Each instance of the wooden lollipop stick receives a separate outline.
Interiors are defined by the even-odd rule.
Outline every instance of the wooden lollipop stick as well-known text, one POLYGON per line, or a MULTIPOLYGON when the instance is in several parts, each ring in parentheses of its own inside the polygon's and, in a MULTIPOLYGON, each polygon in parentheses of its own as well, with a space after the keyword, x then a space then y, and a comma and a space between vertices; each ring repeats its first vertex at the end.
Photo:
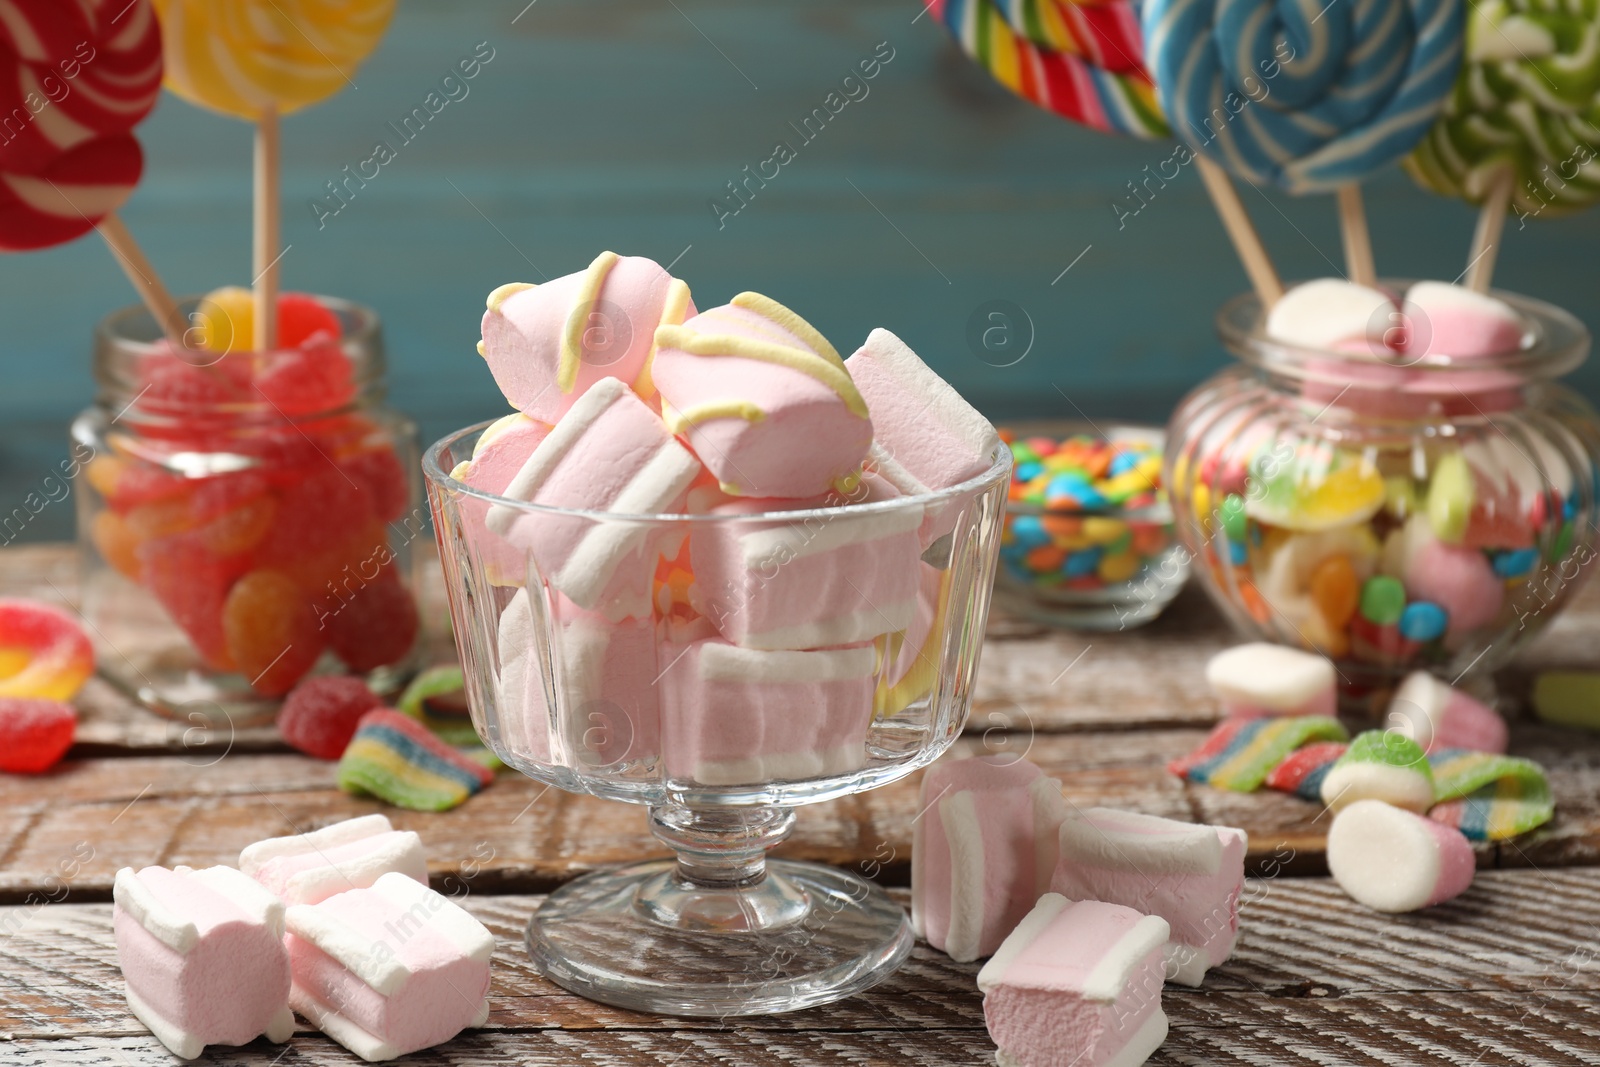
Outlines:
POLYGON ((1368 225, 1359 183, 1353 182, 1340 186, 1337 191, 1337 200, 1348 279, 1357 284, 1371 287, 1376 285, 1377 278, 1368 225))
POLYGON ((1284 294, 1283 284, 1229 177, 1218 164, 1197 153, 1194 157, 1197 168, 1225 228, 1264 308, 1271 308, 1284 294))
POLYGON ((277 342, 277 321, 276 306, 279 287, 280 197, 280 153, 279 116, 275 107, 268 106, 257 123, 254 154, 253 284, 253 349, 257 354, 275 349, 277 342))
POLYGON ((113 213, 104 217, 95 227, 109 247, 148 310, 169 341, 180 347, 188 347, 185 338, 187 323, 178 306, 138 244, 119 216, 113 213))
POLYGON ((1467 287, 1475 292, 1487 293, 1490 287, 1500 245, 1504 225, 1515 183, 1515 173, 1507 167, 1497 177, 1480 211, 1469 257, 1467 272, 1467 287))

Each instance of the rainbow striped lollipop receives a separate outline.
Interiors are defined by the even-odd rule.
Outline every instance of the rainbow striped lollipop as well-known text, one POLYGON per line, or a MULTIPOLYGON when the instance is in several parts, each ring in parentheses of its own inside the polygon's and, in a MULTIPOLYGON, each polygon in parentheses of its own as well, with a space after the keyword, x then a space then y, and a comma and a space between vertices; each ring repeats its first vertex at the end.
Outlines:
POLYGON ((1138 22, 1130 0, 1112 0, 1086 5, 1067 0, 934 0, 929 9, 944 23, 966 52, 1013 93, 1065 118, 1102 131, 1155 139, 1169 134, 1149 76, 1144 69, 1138 22))
POLYGON ((1424 137, 1456 80, 1461 58, 1464 18, 1461 0, 1145 0, 1142 16, 1147 58, 1164 109, 1177 133, 1235 175, 1257 185, 1278 184, 1293 192, 1332 191, 1359 181, 1403 157, 1424 137))

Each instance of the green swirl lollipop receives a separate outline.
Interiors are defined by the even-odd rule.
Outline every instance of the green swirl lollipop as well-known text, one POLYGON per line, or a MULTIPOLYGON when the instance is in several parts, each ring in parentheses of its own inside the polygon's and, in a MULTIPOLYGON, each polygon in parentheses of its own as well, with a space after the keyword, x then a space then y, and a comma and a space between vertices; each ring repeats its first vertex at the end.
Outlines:
MULTIPOLYGON (((1471 7, 1466 39, 1467 54, 1458 81, 1437 122, 1404 164, 1409 173, 1426 189, 1484 206, 1479 232, 1511 208, 1522 219, 1575 212, 1600 199, 1600 0, 1480 0, 1471 7)), ((1486 246, 1474 252, 1492 263, 1492 248, 1486 246)))

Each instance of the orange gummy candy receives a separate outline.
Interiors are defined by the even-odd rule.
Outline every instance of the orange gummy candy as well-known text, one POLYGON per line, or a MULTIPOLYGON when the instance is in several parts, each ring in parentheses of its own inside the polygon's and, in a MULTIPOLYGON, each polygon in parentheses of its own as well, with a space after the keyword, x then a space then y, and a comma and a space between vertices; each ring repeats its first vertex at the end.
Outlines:
POLYGON ((324 637, 316 616, 302 588, 284 573, 270 570, 254 570, 238 580, 229 592, 221 618, 228 651, 240 671, 256 691, 271 697, 287 693, 314 665, 322 652, 324 637))

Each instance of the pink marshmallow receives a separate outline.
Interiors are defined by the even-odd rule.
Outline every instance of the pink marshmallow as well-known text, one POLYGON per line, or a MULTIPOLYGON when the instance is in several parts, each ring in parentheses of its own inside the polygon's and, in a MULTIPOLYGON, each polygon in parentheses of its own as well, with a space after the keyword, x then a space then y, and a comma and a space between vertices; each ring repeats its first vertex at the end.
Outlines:
POLYGON ((1243 886, 1247 834, 1234 828, 1193 824, 1109 808, 1092 808, 1070 814, 1060 829, 1060 859, 1049 888, 1071 900, 1096 900, 1119 904, 1167 920, 1172 932, 1165 951, 1168 979, 1189 986, 1199 986, 1207 970, 1227 960, 1238 937, 1238 899, 1243 886))
POLYGON ((369 887, 338 894, 320 903, 290 907, 286 915, 288 956, 294 976, 290 1000, 295 1010, 344 1047, 369 1061, 387 1060, 450 1040, 464 1028, 481 1026, 488 1016, 488 993, 494 938, 484 926, 446 897, 400 874, 390 873, 369 887))
POLYGON ((573 765, 589 770, 613 769, 655 757, 660 747, 660 703, 657 626, 648 618, 611 622, 598 615, 581 611, 558 596, 559 611, 557 655, 563 671, 557 696, 562 705, 562 741, 573 765))
MULTIPOLYGON (((534 451, 501 495, 542 506, 636 515, 671 512, 701 469, 691 454, 668 433, 660 418, 620 381, 606 377, 589 389, 534 451)), ((525 512, 506 505, 493 505, 485 521, 489 530, 530 555, 545 580, 585 609, 599 609, 612 617, 648 613, 656 556, 643 527, 576 516, 525 512)))
POLYGON ((1163 966, 1162 951, 1170 933, 1166 921, 1114 904, 1095 901, 1072 902, 1054 893, 1042 897, 978 974, 987 1028, 999 1049, 997 1060, 1006 1067, 1138 1067, 1164 1042, 1169 1024, 1161 1005, 1163 966))
POLYGON ((662 326, 656 333, 658 351, 651 368, 668 425, 688 443, 729 495, 810 499, 854 480, 874 435, 868 409, 836 351, 809 323, 787 308, 757 293, 738 294, 730 304, 703 312, 679 326, 662 326))
POLYGON ((239 856, 239 871, 263 885, 286 904, 314 904, 334 894, 370 885, 387 872, 398 872, 427 885, 428 875, 425 853, 419 835, 411 831, 395 831, 384 814, 375 814, 342 821, 309 833, 262 840, 246 847, 239 856))
POLYGON ((1402 913, 1448 901, 1468 889, 1475 872, 1475 857, 1467 838, 1454 828, 1373 798, 1355 802, 1337 813, 1328 832, 1327 858, 1331 874, 1340 887, 1358 902, 1379 912, 1402 913))
POLYGON ((603 252, 584 270, 538 285, 514 283, 497 288, 488 297, 479 349, 507 400, 533 419, 554 424, 593 385, 607 377, 623 380, 647 398, 652 394, 648 364, 654 347, 654 331, 661 323, 680 323, 695 312, 686 286, 650 259, 603 252))
POLYGON ((1505 302, 1460 286, 1434 281, 1415 283, 1408 291, 1401 309, 1406 326, 1406 353, 1416 358, 1429 355, 1467 359, 1509 354, 1522 349, 1527 327, 1520 315, 1505 302))
POLYGON ((1454 688, 1424 671, 1416 671, 1409 675, 1395 693, 1388 707, 1387 728, 1399 732, 1417 742, 1427 752, 1443 749, 1459 749, 1504 754, 1508 744, 1508 730, 1505 722, 1496 712, 1464 692, 1454 688))
POLYGON ((280 1044, 292 1036, 295 1024, 289 1009, 290 969, 284 946, 284 906, 267 889, 227 866, 203 869, 147 867, 137 872, 125 867, 114 878, 113 930, 130 1010, 173 1054, 189 1060, 199 1056, 208 1044, 243 1045, 263 1035, 280 1044))
POLYGON ((1059 828, 1066 812, 1059 784, 1025 759, 1003 756, 986 756, 936 763, 925 772, 913 838, 912 869, 912 921, 914 930, 932 946, 963 962, 993 954, 1047 888, 1057 862, 1059 828))
POLYGON ((1222 704, 1226 715, 1236 717, 1313 715, 1332 716, 1336 714, 1335 672, 1332 663, 1323 656, 1269 643, 1257 642, 1234 647, 1213 656, 1206 668, 1206 680, 1222 704))
MULTIPOLYGON (((544 680, 539 664, 544 661, 539 635, 550 630, 547 617, 535 621, 530 590, 522 587, 502 608, 497 629, 496 652, 499 666, 494 694, 496 716, 493 727, 503 748, 514 756, 538 764, 547 765, 552 763, 551 718, 544 680)), ((541 612, 547 610, 541 595, 541 612)))
MULTIPOLYGON (((460 462, 452 472, 453 478, 475 489, 500 496, 536 448, 550 432, 550 426, 514 412, 492 424, 481 433, 470 460, 460 462)), ((526 580, 526 560, 523 553, 484 532, 490 504, 476 497, 464 495, 461 499, 462 521, 468 529, 468 541, 484 554, 483 568, 490 581, 502 585, 522 585, 526 580)))
MULTIPOLYGON (((689 535, 694 581, 690 600, 729 641, 747 647, 765 649, 805 649, 857 643, 910 627, 917 607, 921 545, 916 534, 924 516, 922 506, 909 504, 878 512, 838 513, 804 520, 698 524, 689 535)), ((883 480, 867 474, 848 503, 892 501, 900 494, 883 480)), ((741 498, 710 507, 710 514, 733 515, 783 509, 781 501, 741 498)), ((822 500, 800 502, 800 506, 836 506, 848 501, 831 496, 822 500)))
POLYGON ((764 651, 738 647, 712 636, 682 644, 666 643, 661 649, 661 745, 667 774, 674 779, 715 786, 804 779, 848 773, 865 766, 867 733, 872 713, 877 654, 871 643, 823 650, 764 651))
POLYGON ((1411 599, 1431 601, 1441 606, 1448 614, 1448 635, 1458 636, 1493 622, 1503 606, 1505 587, 1483 554, 1479 550, 1444 544, 1431 536, 1410 554, 1402 581, 1411 599))

